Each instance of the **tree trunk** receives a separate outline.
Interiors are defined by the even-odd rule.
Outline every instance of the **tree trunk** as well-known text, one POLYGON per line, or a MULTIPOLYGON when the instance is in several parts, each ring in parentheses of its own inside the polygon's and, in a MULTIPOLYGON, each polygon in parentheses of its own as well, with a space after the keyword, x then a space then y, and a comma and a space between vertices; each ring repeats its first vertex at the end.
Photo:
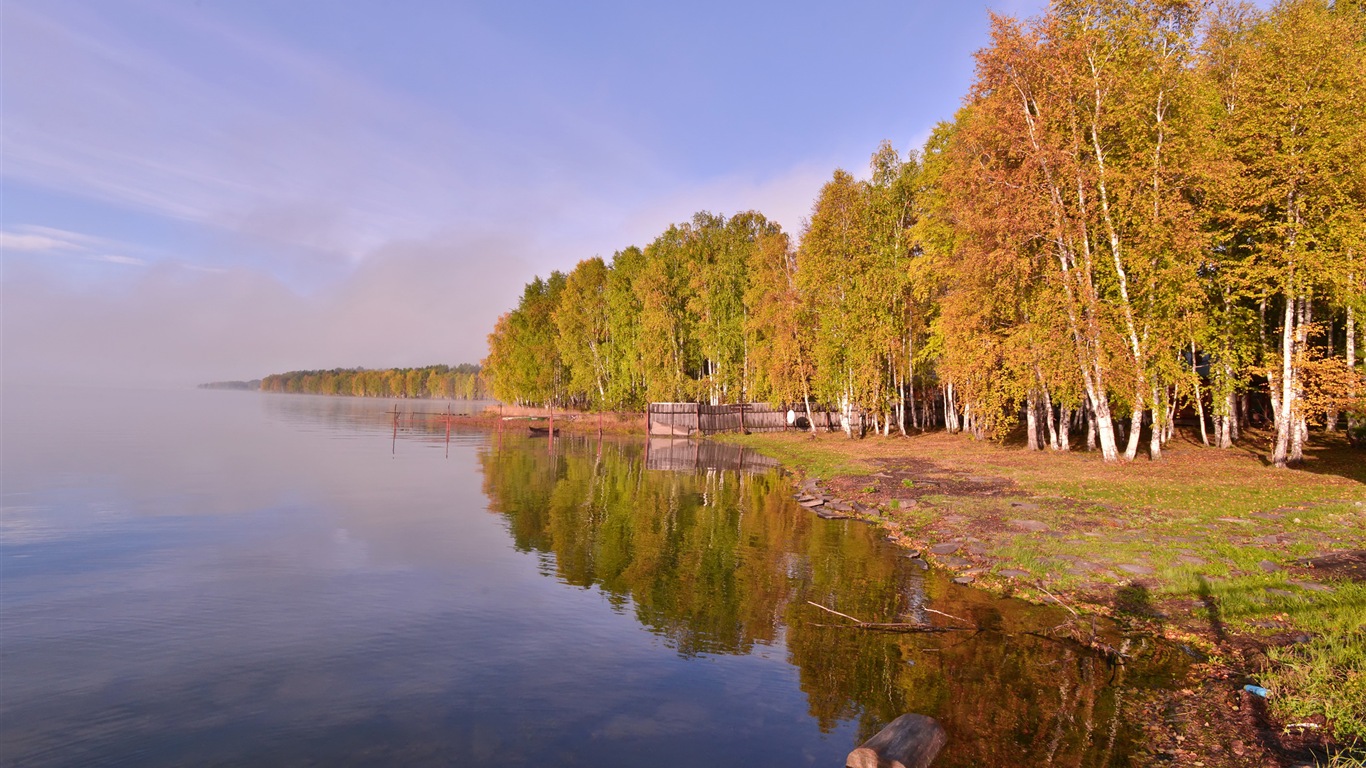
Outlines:
POLYGON ((1154 386, 1152 392, 1152 424, 1150 432, 1150 442, 1149 446, 1150 460, 1156 461, 1162 459, 1162 436, 1165 425, 1163 421, 1165 415, 1163 406, 1160 400, 1158 387, 1154 386))
MULTIPOLYGON (((1348 306, 1346 312, 1346 361, 1349 368, 1355 376, 1356 370, 1356 332, 1353 306, 1348 306)), ((1349 411, 1347 417, 1347 427, 1349 439, 1354 441, 1357 427, 1359 423, 1355 411, 1349 411)), ((1349 390, 1349 397, 1355 399, 1357 393, 1354 383, 1349 390)))
POLYGON ((1070 433, 1072 412, 1067 406, 1059 404, 1059 410, 1057 444, 1057 450, 1065 452, 1070 451, 1070 433))
POLYGON ((1288 466, 1292 436, 1295 426, 1292 416, 1294 409, 1294 355, 1297 296, 1286 290, 1282 334, 1282 353, 1279 380, 1273 387, 1273 404, 1276 434, 1273 448, 1272 463, 1282 469, 1288 466))
POLYGON ((1135 395, 1135 405, 1130 420, 1124 459, 1129 462, 1135 459, 1141 433, 1143 415, 1142 398, 1136 390, 1135 395))
POLYGON ((1042 389, 1046 425, 1048 430, 1049 444, 1050 448, 1055 451, 1059 449, 1058 436, 1058 432, 1054 417, 1051 397, 1046 387, 1042 389))
POLYGON ((1192 360, 1192 367, 1194 391, 1194 398, 1196 406, 1197 416, 1199 422, 1201 439, 1203 445, 1208 446, 1210 445, 1206 429, 1205 419, 1196 354, 1196 346, 1193 337, 1191 342, 1192 360))
POLYGON ((1307 348, 1309 328, 1312 322, 1312 297, 1302 295, 1299 300, 1299 309, 1300 315, 1296 332, 1295 347, 1294 408, 1290 409, 1293 428, 1288 463, 1299 464, 1303 459, 1303 447, 1308 438, 1307 416, 1300 404, 1303 398, 1303 383, 1298 374, 1300 358, 1307 348))
POLYGON ((898 426, 900 433, 903 437, 907 435, 906 428, 907 415, 906 408, 906 396, 905 387, 903 383, 899 381, 899 373, 894 370, 894 379, 896 383, 898 398, 897 414, 898 426))
MULTIPOLYGON (((1337 408, 1330 408, 1325 415, 1325 432, 1331 433, 1336 431, 1338 419, 1340 415, 1337 408)), ((1328 324, 1326 357, 1331 359, 1334 354, 1334 345, 1333 324, 1331 320, 1328 324)))
POLYGON ((846 759, 846 768, 878 768, 882 766, 900 766, 904 768, 929 768, 948 739, 942 726, 934 718, 912 713, 897 717, 877 734, 851 752, 846 759))
MULTIPOLYGON (((906 382, 909 399, 909 408, 912 420, 911 425, 914 428, 919 428, 925 422, 917 418, 914 382, 914 345, 913 336, 908 333, 907 377, 906 382)), ((930 425, 925 424, 926 428, 930 425)))
POLYGON ((1036 451, 1041 449, 1038 428, 1038 412, 1037 391, 1032 387, 1027 393, 1026 412, 1027 442, 1027 450, 1036 451))

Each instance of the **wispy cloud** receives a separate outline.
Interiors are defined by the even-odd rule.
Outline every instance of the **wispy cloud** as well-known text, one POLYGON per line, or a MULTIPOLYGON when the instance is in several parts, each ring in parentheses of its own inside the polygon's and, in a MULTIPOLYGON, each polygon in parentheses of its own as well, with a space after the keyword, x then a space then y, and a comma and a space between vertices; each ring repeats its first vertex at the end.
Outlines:
POLYGON ((512 220, 555 210, 564 175, 578 178, 642 169, 643 152, 609 128, 549 97, 537 109, 553 123, 533 127, 558 145, 555 164, 539 162, 522 131, 478 123, 479 110, 439 109, 410 98, 326 59, 276 41, 264 30, 243 31, 203 10, 153 3, 115 8, 11 0, 6 7, 4 170, 9 178, 170 218, 213 226, 245 238, 326 253, 354 263, 392 240, 427 236, 452 226, 492 232, 512 220), (158 45, 148 45, 139 37, 138 24, 161 29, 158 45))
POLYGON ((143 259, 115 254, 96 254, 91 256, 92 259, 103 262, 127 266, 145 266, 149 263, 143 259))
POLYGON ((74 257, 127 266, 145 266, 150 262, 146 259, 107 251, 111 248, 128 248, 134 246, 119 243, 105 238, 56 228, 21 224, 15 231, 0 231, 0 251, 10 254, 16 253, 65 257, 74 257))
POLYGON ((36 252, 69 250, 75 247, 70 242, 40 234, 30 234, 0 231, 0 250, 14 252, 36 252))

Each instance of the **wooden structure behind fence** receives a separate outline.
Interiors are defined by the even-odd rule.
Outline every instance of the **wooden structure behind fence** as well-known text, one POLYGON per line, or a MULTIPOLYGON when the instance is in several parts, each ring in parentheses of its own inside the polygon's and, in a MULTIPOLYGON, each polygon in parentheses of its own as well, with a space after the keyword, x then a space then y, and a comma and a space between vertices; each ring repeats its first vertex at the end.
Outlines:
MULTIPOLYGON (((750 403, 719 405, 662 402, 649 404, 647 416, 650 435, 680 436, 707 435, 725 432, 764 432, 783 431, 791 428, 787 422, 788 408, 762 403, 750 403)), ((812 414, 818 428, 830 429, 838 425, 838 415, 823 411, 812 414)))

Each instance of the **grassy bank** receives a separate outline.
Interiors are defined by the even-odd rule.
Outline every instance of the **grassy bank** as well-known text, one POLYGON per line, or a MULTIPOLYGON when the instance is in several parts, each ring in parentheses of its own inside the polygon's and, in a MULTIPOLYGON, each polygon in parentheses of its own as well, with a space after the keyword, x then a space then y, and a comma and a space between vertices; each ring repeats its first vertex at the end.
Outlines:
POLYGON ((1186 439, 1174 440, 1163 460, 1108 466, 1091 453, 1034 453, 944 434, 852 440, 836 434, 782 433, 725 437, 775 457, 804 478, 819 478, 823 492, 857 504, 902 544, 984 586, 1046 601, 1050 593, 1073 605, 1118 617, 1209 655, 1212 667, 1269 689, 1272 715, 1282 723, 1302 723, 1301 732, 1332 732, 1340 743, 1366 745, 1366 586, 1353 578, 1351 569, 1307 567, 1310 558, 1366 548, 1366 457, 1338 442, 1312 448, 1303 469, 1287 472, 1268 467, 1255 435, 1245 447, 1217 451, 1186 439))

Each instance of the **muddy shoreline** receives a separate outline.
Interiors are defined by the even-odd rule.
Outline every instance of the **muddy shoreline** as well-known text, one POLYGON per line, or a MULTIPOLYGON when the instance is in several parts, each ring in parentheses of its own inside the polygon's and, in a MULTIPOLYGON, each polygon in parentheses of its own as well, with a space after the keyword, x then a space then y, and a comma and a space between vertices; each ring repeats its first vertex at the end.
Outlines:
MULTIPOLYGON (((1214 606, 1208 606, 1206 621, 1191 620, 1187 605, 1160 595, 1152 567, 1138 562, 1098 562, 1071 556, 1067 571, 1081 580, 1072 586, 1046 588, 1040 579, 994 554, 1014 535, 1058 539, 1080 536, 1102 543, 1110 537, 1132 539, 1144 532, 1107 513, 1107 506, 1058 496, 1035 497, 1007 478, 949 470, 924 458, 875 459, 876 471, 868 474, 837 474, 827 479, 808 478, 797 468, 791 468, 795 501, 812 513, 827 519, 858 519, 883 528, 888 539, 915 557, 956 574, 954 581, 1041 603, 1058 603, 1084 613, 1107 616, 1133 632, 1176 644, 1196 662, 1183 687, 1156 695, 1148 707, 1149 756, 1155 764, 1221 766, 1269 765, 1294 766, 1316 765, 1340 746, 1331 739, 1322 716, 1289 727, 1271 716, 1264 699, 1246 690, 1270 664, 1268 650, 1305 641, 1292 626, 1268 638, 1232 631, 1218 622, 1214 606), (955 512, 957 506, 975 507, 979 513, 968 515, 955 512), (1052 522, 1034 519, 1047 506, 1052 522), (1058 512, 1073 519, 1069 524, 1057 524, 1058 512), (980 514, 984 502, 998 509, 980 514)), ((1321 581, 1323 565, 1334 562, 1333 556, 1285 568, 1307 590, 1332 590, 1321 581)), ((1344 568, 1360 568, 1366 553, 1338 553, 1344 568)), ((1198 566, 1204 562, 1194 554, 1181 556, 1198 566)), ((1154 545, 1182 544, 1154 539, 1154 545)))

